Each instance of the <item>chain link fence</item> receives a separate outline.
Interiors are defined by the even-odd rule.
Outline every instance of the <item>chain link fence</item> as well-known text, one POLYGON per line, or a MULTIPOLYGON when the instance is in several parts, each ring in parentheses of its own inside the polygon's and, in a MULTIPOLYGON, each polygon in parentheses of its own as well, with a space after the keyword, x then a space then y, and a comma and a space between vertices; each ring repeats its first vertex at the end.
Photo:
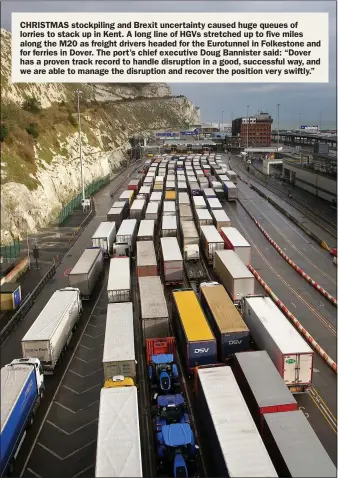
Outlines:
POLYGON ((14 259, 19 256, 20 250, 20 242, 17 238, 12 244, 8 245, 0 246, 0 257, 2 262, 6 260, 13 259, 14 259))
MULTIPOLYGON (((80 193, 72 199, 67 205, 63 207, 58 217, 58 224, 61 225, 65 220, 67 218, 71 215, 73 211, 80 208, 82 197, 82 193, 80 193)), ((85 188, 85 196, 86 198, 90 197, 94 194, 105 185, 109 183, 111 179, 111 175, 109 174, 104 177, 98 180, 94 181, 85 188)))

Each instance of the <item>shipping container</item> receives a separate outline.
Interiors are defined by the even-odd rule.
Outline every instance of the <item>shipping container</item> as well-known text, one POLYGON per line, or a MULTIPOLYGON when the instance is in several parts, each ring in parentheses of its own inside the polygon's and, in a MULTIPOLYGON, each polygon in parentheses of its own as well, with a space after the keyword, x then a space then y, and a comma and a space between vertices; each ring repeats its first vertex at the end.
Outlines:
POLYGON ((56 290, 22 339, 21 344, 23 358, 38 358, 43 365, 44 373, 52 374, 66 346, 70 341, 74 331, 82 313, 82 305, 79 289, 71 288, 56 290))
POLYGON ((128 387, 101 388, 98 424, 95 475, 96 478, 121 477, 143 477, 142 465, 141 444, 138 409, 138 392, 135 386, 128 387))
POLYGON ((263 438, 271 457, 275 464, 279 476, 287 477, 322 478, 337 477, 337 470, 309 422, 303 412, 299 410, 290 412, 280 413, 270 413, 264 415, 264 431, 263 438))
POLYGON ((266 350, 286 384, 292 390, 306 390, 312 383, 314 352, 294 327, 269 297, 246 297, 243 302, 243 317, 250 330, 253 339, 259 349, 266 350))
POLYGON ((158 269, 156 256, 154 244, 152 241, 137 241, 137 273, 138 277, 153 276, 158 276, 158 269))
POLYGON ((136 367, 134 341, 134 333, 133 306, 132 302, 126 302, 122 303, 111 303, 107 305, 107 312, 105 332, 103 355, 102 364, 103 362, 104 380, 113 379, 114 376, 122 375, 136 380, 136 367))
POLYGON ((194 222, 193 220, 189 221, 183 221, 180 223, 181 227, 181 233, 182 245, 183 251, 187 245, 199 245, 199 235, 194 222))
POLYGON ((144 218, 143 217, 146 205, 146 200, 144 199, 135 199, 130 209, 130 217, 131 219, 135 219, 139 221, 144 218))
POLYGON ((104 267, 102 250, 98 247, 85 249, 72 270, 68 274, 68 286, 79 289, 83 300, 89 299, 93 289, 95 286, 102 272, 104 267))
POLYGON ((217 362, 217 351, 216 340, 213 334, 195 293, 193 290, 177 290, 173 292, 173 322, 176 327, 179 340, 178 342, 184 357, 184 365, 188 373, 191 374, 194 368, 201 365, 213 364, 217 362))
POLYGON ((220 209, 215 210, 211 209, 211 213, 214 219, 214 224, 219 233, 221 233, 222 228, 231 227, 231 223, 230 219, 227 215, 224 210, 218 210, 220 209))
POLYGON ((213 267, 221 282, 227 291, 231 298, 235 303, 239 302, 244 297, 249 296, 254 294, 255 279, 253 275, 244 264, 233 250, 227 250, 225 249, 221 251, 216 251, 214 258, 214 263, 213 267))
POLYGON ((137 241, 153 241, 154 239, 155 221, 153 220, 141 220, 137 236, 137 241))
POLYGON ((200 298, 202 307, 217 341, 218 361, 223 362, 227 359, 232 358, 235 353, 249 350, 250 346, 250 331, 222 285, 213 283, 202 283, 200 286, 200 298))
POLYGON ((169 324, 169 315, 163 286, 160 277, 156 276, 150 277, 139 277, 138 281, 140 294, 140 302, 142 326, 145 339, 167 337, 170 335, 169 324))
POLYGON ((237 198, 237 187, 232 182, 228 181, 223 181, 223 186, 225 194, 226 197, 228 201, 235 201, 237 198))
POLYGON ((204 196, 194 196, 192 197, 194 208, 195 210, 200 209, 206 209, 207 207, 206 203, 203 197, 204 196))
POLYGON ((157 224, 158 218, 158 214, 160 202, 149 202, 148 206, 146 210, 145 217, 146 220, 155 220, 155 224, 157 224))
POLYGON ((183 260, 179 245, 176 237, 162 237, 160 241, 161 241, 161 247, 162 255, 161 255, 163 275, 165 284, 178 283, 183 283, 183 260))
POLYGON ((161 237, 176 237, 177 235, 177 221, 176 216, 162 216, 161 237))
POLYGON ((180 203, 179 208, 180 221, 189 221, 193 219, 192 210, 190 206, 190 205, 181 204, 180 203))
POLYGON ((257 427, 262 433, 263 427, 263 414, 280 412, 293 411, 298 409, 298 405, 295 399, 281 377, 266 351, 266 350, 241 353, 236 353, 234 359, 233 370, 235 377, 252 415, 255 421, 257 427))
MULTIPOLYGON (((156 192, 156 191, 152 193, 150 197, 150 202, 161 202, 162 200, 162 192, 156 192)), ((148 206, 149 208, 149 204, 150 204, 149 202, 148 206)))
POLYGON ((212 224, 207 226, 201 226, 201 241, 204 252, 208 263, 211 264, 213 263, 215 251, 224 249, 224 242, 222 238, 216 228, 212 224))
POLYGON ((116 243, 119 244, 125 244, 129 245, 131 251, 133 250, 136 238, 137 228, 137 220, 135 219, 124 219, 118 231, 116 237, 116 243))
POLYGON ((274 477, 278 476, 260 435, 252 418, 230 367, 226 366, 197 369, 197 384, 195 388, 197 392, 196 404, 200 421, 203 431, 200 435, 201 443, 206 461, 209 465, 207 471, 208 476, 229 477, 237 478, 248 477, 274 477))
POLYGON ((110 264, 108 281, 107 286, 108 302, 127 302, 131 301, 131 288, 130 265, 130 257, 118 257, 110 259, 110 264))
POLYGON ((200 231, 202 226, 209 225, 213 225, 213 221, 212 217, 207 209, 196 209, 195 213, 196 217, 196 221, 199 231, 200 231))
POLYGON ((176 218, 176 205, 174 201, 170 201, 165 200, 163 203, 162 215, 165 216, 175 216, 176 218))
POLYGON ((101 247, 104 257, 109 257, 112 248, 116 237, 116 227, 115 222, 101 222, 101 223, 95 232, 92 237, 92 243, 93 247, 101 247))
POLYGON ((119 201, 125 200, 129 200, 128 201, 130 207, 132 203, 135 195, 135 191, 133 190, 124 190, 119 197, 119 201))
POLYGON ((251 262, 251 246, 243 236, 236 228, 232 227, 221 227, 221 235, 224 240, 226 250, 227 249, 231 249, 235 252, 245 265, 249 265, 251 262))
POLYGON ((220 202, 218 198, 208 198, 206 199, 208 207, 211 211, 211 209, 216 210, 216 209, 223 210, 222 204, 220 202))

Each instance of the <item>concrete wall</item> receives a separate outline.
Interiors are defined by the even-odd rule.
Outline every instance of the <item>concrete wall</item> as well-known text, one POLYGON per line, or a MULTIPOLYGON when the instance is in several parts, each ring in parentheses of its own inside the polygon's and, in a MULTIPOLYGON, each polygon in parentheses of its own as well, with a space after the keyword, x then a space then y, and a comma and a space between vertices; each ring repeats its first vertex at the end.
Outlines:
POLYGON ((283 164, 283 176, 287 176, 289 174, 285 174, 285 170, 292 171, 295 175, 295 180, 294 184, 299 187, 330 202, 334 199, 337 200, 337 182, 335 179, 327 177, 296 166, 287 164, 283 164))

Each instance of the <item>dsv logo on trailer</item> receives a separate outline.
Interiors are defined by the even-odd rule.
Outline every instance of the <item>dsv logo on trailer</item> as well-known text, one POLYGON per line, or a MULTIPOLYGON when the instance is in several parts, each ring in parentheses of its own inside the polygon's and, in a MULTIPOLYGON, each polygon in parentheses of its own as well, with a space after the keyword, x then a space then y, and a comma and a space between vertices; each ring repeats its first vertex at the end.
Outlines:
POLYGON ((200 348, 198 349, 194 349, 194 352, 195 354, 206 353, 209 351, 209 348, 200 348))
POLYGON ((242 340, 232 340, 234 341, 229 341, 229 345, 240 345, 242 342, 242 340))

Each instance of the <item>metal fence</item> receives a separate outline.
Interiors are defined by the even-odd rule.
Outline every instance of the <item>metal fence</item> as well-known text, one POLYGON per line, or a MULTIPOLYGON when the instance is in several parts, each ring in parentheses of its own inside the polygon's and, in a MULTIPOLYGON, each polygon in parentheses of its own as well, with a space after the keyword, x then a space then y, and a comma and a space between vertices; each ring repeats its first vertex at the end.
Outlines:
MULTIPOLYGON (((63 223, 67 217, 71 215, 73 211, 80 208, 82 197, 82 193, 80 193, 70 201, 67 205, 63 207, 58 217, 58 223, 59 225, 63 223)), ((89 185, 85 189, 85 193, 86 199, 94 194, 105 185, 109 183, 111 179, 111 175, 109 174, 104 177, 98 180, 94 181, 89 185)))
POLYGON ((20 242, 17 238, 12 244, 5 246, 1 246, 0 249, 0 256, 2 260, 13 259, 14 259, 19 256, 20 248, 20 242))

